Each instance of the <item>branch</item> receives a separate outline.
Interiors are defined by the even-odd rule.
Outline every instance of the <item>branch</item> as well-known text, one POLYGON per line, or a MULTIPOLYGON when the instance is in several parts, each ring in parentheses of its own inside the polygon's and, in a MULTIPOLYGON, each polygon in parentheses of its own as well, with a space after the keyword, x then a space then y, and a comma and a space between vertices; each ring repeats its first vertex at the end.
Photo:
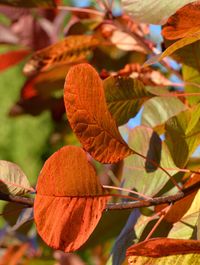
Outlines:
MULTIPOLYGON (((176 193, 176 194, 163 197, 155 197, 150 199, 146 199, 141 201, 128 202, 112 203, 108 203, 105 210, 121 210, 132 209, 136 208, 147 207, 168 203, 166 204, 174 203, 178 201, 196 191, 200 188, 200 182, 197 182, 189 187, 184 189, 183 190, 176 193)), ((34 199, 25 197, 10 195, 4 194, 0 192, 0 200, 18 203, 22 204, 27 207, 33 207, 34 203, 34 199)))

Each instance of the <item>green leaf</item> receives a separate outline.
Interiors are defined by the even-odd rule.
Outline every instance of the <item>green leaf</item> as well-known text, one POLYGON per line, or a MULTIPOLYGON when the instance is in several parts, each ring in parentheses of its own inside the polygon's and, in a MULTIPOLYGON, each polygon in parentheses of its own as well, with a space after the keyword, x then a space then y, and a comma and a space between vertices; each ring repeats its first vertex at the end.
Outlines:
POLYGON ((16 195, 23 195, 31 191, 35 191, 31 187, 27 178, 23 171, 20 168, 20 167, 13 163, 7 161, 1 160, 0 161, 0 192, 7 194, 16 195))
POLYGON ((27 0, 29 1, 25 0, 1 0, 0 4, 12 6, 21 7, 28 7, 26 8, 38 7, 47 8, 52 7, 56 7, 56 5, 54 1, 55 0, 27 0))
MULTIPOLYGON (((153 196, 157 194, 164 186, 168 182, 169 178, 161 169, 157 168, 147 161, 135 154, 128 157, 124 160, 124 167, 122 177, 122 181, 124 184, 123 188, 135 189, 139 192, 146 195, 153 196)), ((170 170, 169 173, 172 175, 177 174, 178 170, 174 164, 168 149, 165 143, 161 141, 159 137, 152 129, 143 126, 139 126, 131 130, 130 130, 128 143, 131 148, 145 156, 147 156, 149 160, 153 160, 163 167, 170 170)))
POLYGON ((105 79, 103 83, 105 92, 106 99, 108 106, 109 110, 119 126, 126 123, 129 119, 134 117, 138 112, 144 102, 148 99, 154 95, 148 92, 144 85, 139 80, 131 78, 110 77, 105 79))
POLYGON ((200 32, 197 32, 193 34, 189 37, 186 37, 181 39, 177 41, 171 45, 162 53, 152 57, 144 63, 144 66, 148 66, 150 65, 158 62, 165 58, 167 56, 169 56, 175 52, 179 49, 184 47, 199 40, 200 38, 200 32))
MULTIPOLYGON (((195 42, 183 47, 179 49, 174 53, 172 54, 172 58, 181 63, 194 68, 200 72, 200 63, 199 65, 200 59, 199 51, 200 47, 200 41, 195 41, 195 42)), ((166 48, 174 43, 174 41, 171 41, 165 40, 165 42, 166 48)))
POLYGON ((181 220, 173 224, 173 228, 171 229, 169 234, 168 236, 169 238, 188 239, 197 239, 195 231, 196 231, 198 220, 200 207, 199 203, 200 199, 200 191, 198 191, 189 209, 181 219, 181 220))
POLYGON ((195 150, 199 144, 200 142, 200 131, 199 127, 200 123, 199 121, 194 128, 187 133, 188 129, 188 125, 189 125, 192 118, 192 110, 188 110, 178 114, 177 116, 173 117, 167 121, 165 125, 166 133, 166 142, 170 151, 174 161, 177 166, 183 168, 186 164, 190 156, 195 150))
MULTIPOLYGON (((199 93, 200 91, 200 69, 196 69, 188 66, 187 65, 183 65, 182 68, 183 77, 185 84, 186 82, 185 88, 185 92, 187 93, 199 93)), ((186 96, 187 99, 190 104, 190 105, 194 105, 200 102, 200 95, 196 95, 194 94, 194 96, 186 96)), ((196 58, 196 56, 192 56, 192 58, 196 58)), ((199 59, 200 61, 200 58, 199 59)))
POLYGON ((180 112, 186 109, 186 106, 178 99, 174 97, 154 97, 146 102, 145 101, 144 108, 142 115, 142 124, 153 128, 166 122, 171 117, 176 115, 180 112))
POLYGON ((125 12, 126 12, 130 15, 136 20, 141 22, 153 24, 162 24, 173 14, 179 9, 185 5, 194 1, 195 0, 175 0, 177 1, 171 0, 164 1, 162 0, 131 0, 122 0, 122 6, 125 12))
POLYGON ((188 134, 196 127, 200 119, 200 104, 197 105, 196 104, 192 110, 191 117, 191 118, 188 125, 185 133, 188 134))

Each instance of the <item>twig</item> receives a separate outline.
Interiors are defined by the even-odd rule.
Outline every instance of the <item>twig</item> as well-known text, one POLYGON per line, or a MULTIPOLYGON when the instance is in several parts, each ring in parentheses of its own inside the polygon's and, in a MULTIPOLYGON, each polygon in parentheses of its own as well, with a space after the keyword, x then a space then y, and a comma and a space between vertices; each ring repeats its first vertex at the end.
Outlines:
MULTIPOLYGON (((184 189, 183 190, 176 193, 176 194, 163 197, 157 197, 150 199, 140 201, 132 202, 111 203, 108 203, 105 209, 106 210, 122 210, 138 208, 144 207, 148 207, 167 203, 170 204, 180 200, 183 198, 196 191, 200 188, 200 182, 197 182, 189 187, 184 189)), ((22 204, 28 207, 33 207, 34 203, 34 199, 30 198, 17 196, 0 193, 0 200, 18 203, 22 204)))
POLYGON ((59 10, 62 10, 76 12, 88 13, 93 14, 98 16, 102 16, 102 18, 105 14, 101 12, 94 9, 84 8, 75 7, 69 6, 57 6, 58 11, 59 10))

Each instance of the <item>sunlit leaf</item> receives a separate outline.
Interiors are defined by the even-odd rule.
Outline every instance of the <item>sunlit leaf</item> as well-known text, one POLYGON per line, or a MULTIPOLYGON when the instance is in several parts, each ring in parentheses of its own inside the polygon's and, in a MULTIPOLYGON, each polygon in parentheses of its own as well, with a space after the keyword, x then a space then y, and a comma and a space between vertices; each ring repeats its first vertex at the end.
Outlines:
MULTIPOLYGON (((189 211, 190 214, 191 212, 190 207, 192 207, 193 201, 196 195, 197 191, 198 190, 195 190, 188 195, 173 204, 170 209, 165 216, 164 219, 165 220, 170 223, 175 223, 179 221, 185 226, 192 230, 193 232, 193 228, 191 223, 187 226, 186 222, 183 221, 182 217, 188 214, 185 214, 189 211), (180 220, 181 218, 181 222, 180 220)), ((192 174, 188 181, 184 184, 183 188, 187 188, 196 183, 200 182, 200 175, 198 174, 192 174)), ((156 211, 159 212, 166 207, 167 207, 167 204, 163 204, 165 205, 160 205, 156 206, 156 211)), ((190 235, 188 238, 187 234, 182 231, 182 235, 187 236, 183 239, 190 239, 190 235)), ((194 220, 194 216, 192 212, 192 217, 190 217, 194 220)), ((197 210, 197 212, 198 214, 198 211, 199 210, 195 209, 194 212, 197 210)), ((193 223, 194 226, 194 221, 193 223)))
POLYGON ((54 248, 69 252, 76 250, 87 240, 99 221, 107 201, 107 197, 105 192, 99 182, 93 167, 88 161, 85 153, 81 148, 73 146, 67 146, 62 148, 52 155, 45 163, 39 176, 37 186, 37 193, 34 205, 34 216, 38 232, 44 241, 50 246, 54 248))
POLYGON ((164 24, 168 17, 169 17, 173 14, 180 8, 189 3, 194 2, 194 0, 175 0, 177 1, 171 0, 166 1, 160 0, 144 0, 146 1, 140 0, 122 0, 122 6, 124 10, 125 11, 135 19, 138 21, 153 24, 164 24))
POLYGON ((186 107, 178 98, 167 96, 169 97, 155 97, 151 99, 144 103, 144 108, 142 114, 142 124, 153 128, 159 125, 163 124, 170 118, 176 115, 180 112, 186 109, 186 107))
MULTIPOLYGON (((185 88, 185 92, 188 93, 200 93, 200 69, 199 67, 195 68, 187 66, 188 65, 183 65, 182 68, 183 78, 186 83, 185 88)), ((187 99, 190 104, 190 105, 194 105, 200 102, 200 94, 198 95, 193 95, 191 94, 190 96, 186 96, 187 99)), ((198 60, 198 57, 193 55, 189 57, 193 58, 196 63, 196 65, 195 66, 199 64, 200 56, 198 60)), ((200 42, 197 43, 200 44, 200 42)), ((198 47, 200 47, 199 45, 198 47)), ((195 50, 197 50, 196 48, 195 50)))
POLYGON ((115 121, 109 113, 106 102, 104 93, 103 84, 97 72, 89 64, 80 64, 71 68, 66 78, 64 94, 65 105, 68 119, 74 132, 77 136, 82 144, 85 150, 89 152, 95 159, 103 163, 115 163, 129 155, 133 152, 123 140, 117 128, 115 121))
POLYGON ((189 239, 194 238, 192 239, 196 239, 196 235, 195 233, 197 225, 200 208, 199 202, 200 198, 200 191, 198 191, 198 192, 195 197, 194 197, 190 207, 186 213, 184 215, 178 222, 174 223, 173 227, 170 231, 169 235, 167 235, 171 238, 189 239))
POLYGON ((200 117, 200 104, 198 104, 194 106, 191 114, 191 118, 188 125, 185 133, 188 134, 196 127, 199 121, 200 117))
POLYGON ((18 50, 16 51, 11 51, 1 54, 0 55, 0 71, 6 70, 8 68, 18 63, 24 59, 30 52, 26 50, 18 50))
POLYGON ((90 55, 91 51, 99 44, 99 40, 93 36, 87 35, 75 35, 73 36, 69 36, 62 40, 48 47, 38 51, 32 55, 32 56, 26 64, 24 68, 24 73, 27 75, 32 75, 41 72, 46 71, 56 66, 63 64, 70 64, 79 62, 83 60, 90 55))
MULTIPOLYGON (((181 255, 195 253, 195 254, 199 253, 200 254, 200 241, 194 240, 183 240, 167 238, 153 238, 134 245, 130 247, 127 251, 127 256, 139 256, 154 257, 154 258, 172 255, 176 255, 181 254, 181 255)), ((199 256, 200 259, 200 255, 199 256)))
POLYGON ((109 110, 119 126, 127 122, 131 118, 132 118, 137 114, 141 107, 144 102, 148 99, 153 96, 145 87, 139 80, 131 78, 110 77, 105 79, 103 83, 105 92, 106 101, 108 105, 109 110))
POLYGON ((196 32, 196 33, 191 34, 191 36, 183 38, 177 41, 171 45, 162 53, 152 57, 144 63, 144 66, 148 66, 150 65, 158 62, 165 58, 166 56, 170 56, 171 55, 178 50, 195 42, 199 40, 200 38, 200 32, 196 32))
POLYGON ((1 0, 0 4, 12 6, 21 7, 29 7, 27 8, 36 7, 44 7, 42 8, 55 7, 56 5, 54 0, 27 0, 29 1, 23 0, 1 0))
POLYGON ((199 8, 200 4, 198 2, 194 2, 183 7, 179 10, 172 16, 169 18, 166 24, 163 28, 162 33, 164 37, 164 38, 172 40, 173 39, 177 39, 185 37, 190 35, 194 33, 195 32, 199 31, 200 21, 200 12, 199 8))
POLYGON ((169 148, 171 154, 176 165, 180 167, 184 167, 187 162, 189 157, 195 150, 199 144, 200 140, 199 121, 194 128, 187 133, 185 133, 189 130, 187 129, 192 117, 192 110, 188 110, 178 114, 178 115, 171 118, 167 121, 165 125, 166 133, 166 142, 169 148))
MULTIPOLYGON (((169 179, 165 172, 160 169, 155 167, 151 162, 145 160, 137 155, 133 154, 124 160, 124 169, 122 175, 122 179, 123 187, 131 189, 135 189, 139 192, 146 195, 153 196, 155 195, 162 189, 169 179)), ((175 174, 178 170, 174 164, 168 149, 166 145, 152 129, 143 126, 139 126, 129 131, 129 137, 128 142, 130 147, 136 151, 140 152, 142 155, 146 156, 148 160, 154 161, 161 166, 167 169, 171 175, 175 174)))
POLYGON ((13 163, 7 161, 1 160, 0 161, 0 190, 2 193, 16 195, 22 195, 27 193, 31 191, 35 191, 31 187, 27 178, 23 171, 20 168, 20 167, 13 163))

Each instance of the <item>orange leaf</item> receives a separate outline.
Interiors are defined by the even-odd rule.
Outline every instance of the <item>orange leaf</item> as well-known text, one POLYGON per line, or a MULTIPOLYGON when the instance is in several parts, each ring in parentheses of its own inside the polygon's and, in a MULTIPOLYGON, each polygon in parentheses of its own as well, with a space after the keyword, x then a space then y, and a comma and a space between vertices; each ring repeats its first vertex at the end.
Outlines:
POLYGON ((161 238, 154 238, 149 240, 130 246, 132 247, 129 247, 126 253, 127 256, 138 256, 155 257, 153 258, 180 254, 182 255, 184 254, 195 253, 200 253, 200 241, 198 240, 183 240, 179 239, 161 238))
POLYGON ((106 204, 108 196, 99 182, 94 169, 88 161, 85 153, 81 148, 74 146, 66 146, 54 153, 45 163, 39 176, 37 186, 37 193, 34 205, 34 216, 37 228, 40 235, 47 244, 53 248, 62 250, 66 252, 70 252, 77 249, 87 240, 99 221, 106 204))
POLYGON ((30 52, 27 50, 19 50, 17 51, 11 51, 1 54, 0 55, 0 71, 5 70, 10 67, 18 63, 24 59, 30 52))
POLYGON ((173 40, 186 37, 200 30, 200 3, 197 2, 186 5, 179 10, 172 16, 168 19, 167 23, 164 27, 162 31, 163 36, 167 39, 172 40, 173 40))
POLYGON ((69 64, 76 63, 82 61, 90 54, 91 50, 99 44, 99 40, 93 36, 85 35, 72 35, 74 36, 69 36, 62 40, 48 47, 38 51, 34 53, 30 59, 26 64, 24 68, 24 73, 27 75, 32 75, 41 72, 46 71, 56 66, 64 64, 69 64))
MULTIPOLYGON (((175 223, 179 221, 189 209, 197 193, 197 191, 193 191, 195 192, 191 192, 189 195, 174 203, 167 214, 165 215, 164 220, 168 221, 170 223, 175 223)), ((196 183, 200 182, 200 175, 198 174, 194 174, 192 178, 184 185, 184 188, 187 188, 191 186, 196 183)), ((159 212, 167 206, 167 204, 163 204, 165 205, 160 205, 155 207, 156 212, 159 212)))
POLYGON ((123 140, 117 128, 116 123, 109 112, 107 106, 104 93, 103 84, 98 74, 93 67, 88 64, 79 64, 70 69, 66 78, 64 93, 65 106, 67 111, 67 116, 73 130, 82 144, 85 150, 89 152, 95 159, 103 163, 115 163, 121 160, 133 152, 123 140))

